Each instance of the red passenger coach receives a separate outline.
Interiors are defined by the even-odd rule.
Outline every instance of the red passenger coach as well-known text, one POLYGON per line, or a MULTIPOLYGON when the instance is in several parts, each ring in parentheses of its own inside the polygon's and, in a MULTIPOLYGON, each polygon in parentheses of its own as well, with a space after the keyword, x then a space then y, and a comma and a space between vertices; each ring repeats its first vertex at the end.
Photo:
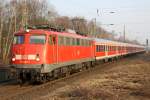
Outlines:
POLYGON ((30 30, 22 31, 15 33, 14 38, 14 40, 12 48, 12 65, 16 68, 17 72, 18 78, 21 82, 27 79, 32 80, 43 80, 49 78, 53 76, 57 76, 59 72, 60 73, 65 73, 70 72, 73 70, 79 70, 83 65, 84 64, 90 64, 95 60, 94 55, 94 45, 93 40, 87 37, 71 33, 63 32, 59 32, 47 30, 36 29, 32 29, 30 30))
POLYGON ((119 56, 119 51, 118 53, 117 47, 117 45, 118 47, 117 42, 112 41, 104 39, 95 39, 95 45, 96 47, 95 52, 96 60, 102 60, 103 59, 104 60, 118 56, 119 56))
POLYGON ((121 56, 125 56, 126 55, 138 53, 143 52, 145 51, 145 47, 143 46, 131 44, 125 43, 114 41, 104 39, 100 39, 96 38, 94 39, 95 43, 95 48, 96 46, 95 50, 95 54, 96 60, 106 60, 106 61, 110 59, 111 59, 111 60, 115 58, 115 59, 121 56))

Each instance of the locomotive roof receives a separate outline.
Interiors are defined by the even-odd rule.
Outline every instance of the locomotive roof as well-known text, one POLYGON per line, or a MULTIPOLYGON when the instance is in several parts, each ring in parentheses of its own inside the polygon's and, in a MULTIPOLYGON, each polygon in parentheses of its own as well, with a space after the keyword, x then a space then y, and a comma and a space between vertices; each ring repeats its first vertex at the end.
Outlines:
POLYGON ((62 36, 71 37, 84 39, 92 40, 92 39, 86 36, 84 36, 74 33, 62 32, 58 32, 50 31, 54 33, 52 34, 56 34, 62 36))
POLYGON ((49 30, 35 29, 34 30, 30 29, 29 32, 27 32, 23 30, 24 31, 19 31, 13 34, 20 34, 18 35, 27 33, 32 34, 54 34, 62 36, 71 37, 85 39, 91 40, 93 39, 86 36, 84 36, 74 33, 62 32, 58 32, 49 30))

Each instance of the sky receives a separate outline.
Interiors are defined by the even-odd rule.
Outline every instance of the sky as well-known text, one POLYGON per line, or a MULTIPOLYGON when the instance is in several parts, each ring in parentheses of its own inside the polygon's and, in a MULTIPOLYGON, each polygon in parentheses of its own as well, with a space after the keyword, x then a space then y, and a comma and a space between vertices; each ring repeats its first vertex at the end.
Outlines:
POLYGON ((124 24, 125 26, 126 34, 126 38, 133 40, 137 40, 141 43, 145 43, 145 39, 149 39, 150 42, 150 0, 48 0, 49 4, 53 5, 55 9, 60 15, 65 16, 73 17, 78 16, 83 17, 89 20, 96 18, 97 24, 99 24, 104 28, 109 31, 114 31, 118 36, 122 36, 123 34, 124 24), (99 14, 97 14, 97 9, 99 10, 99 14), (107 24, 114 24, 113 26, 107 24), (116 12, 114 13, 109 13, 111 12, 116 12))

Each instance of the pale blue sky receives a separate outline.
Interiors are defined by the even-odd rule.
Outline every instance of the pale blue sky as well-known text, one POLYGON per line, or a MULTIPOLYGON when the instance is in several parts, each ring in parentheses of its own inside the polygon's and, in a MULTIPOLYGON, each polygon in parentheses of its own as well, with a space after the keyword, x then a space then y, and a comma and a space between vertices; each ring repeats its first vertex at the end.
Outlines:
POLYGON ((77 16, 86 17, 84 18, 89 19, 96 18, 98 23, 105 24, 114 24, 116 25, 112 26, 101 25, 105 28, 110 31, 114 30, 119 36, 123 30, 123 24, 127 25, 126 26, 127 36, 127 38, 132 39, 136 39, 141 42, 144 43, 146 38, 149 38, 150 40, 150 0, 49 0, 49 3, 53 5, 58 13, 63 16, 68 16, 72 17, 77 16), (97 15, 96 11, 98 8, 100 12, 100 16, 97 15), (114 14, 110 14, 111 10, 112 11, 116 12, 114 14))

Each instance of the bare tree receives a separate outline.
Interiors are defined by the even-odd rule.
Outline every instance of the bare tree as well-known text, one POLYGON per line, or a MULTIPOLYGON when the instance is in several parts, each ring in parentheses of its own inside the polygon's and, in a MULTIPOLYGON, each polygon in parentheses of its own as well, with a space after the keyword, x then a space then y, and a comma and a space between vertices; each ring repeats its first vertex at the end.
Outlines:
POLYGON ((4 63, 8 63, 9 62, 11 46, 13 39, 13 33, 21 29, 22 27, 23 29, 25 25, 29 25, 46 24, 60 25, 66 28, 73 29, 82 34, 92 36, 94 37, 95 35, 95 29, 97 30, 96 35, 96 36, 101 37, 110 38, 110 37, 109 33, 99 26, 95 25, 93 21, 89 21, 82 17, 76 17, 72 18, 65 16, 59 16, 55 10, 53 6, 50 5, 50 8, 47 2, 47 0, 10 0, 10 2, 2 3, 4 2, 0 1, 0 47, 0 51, 4 63))

